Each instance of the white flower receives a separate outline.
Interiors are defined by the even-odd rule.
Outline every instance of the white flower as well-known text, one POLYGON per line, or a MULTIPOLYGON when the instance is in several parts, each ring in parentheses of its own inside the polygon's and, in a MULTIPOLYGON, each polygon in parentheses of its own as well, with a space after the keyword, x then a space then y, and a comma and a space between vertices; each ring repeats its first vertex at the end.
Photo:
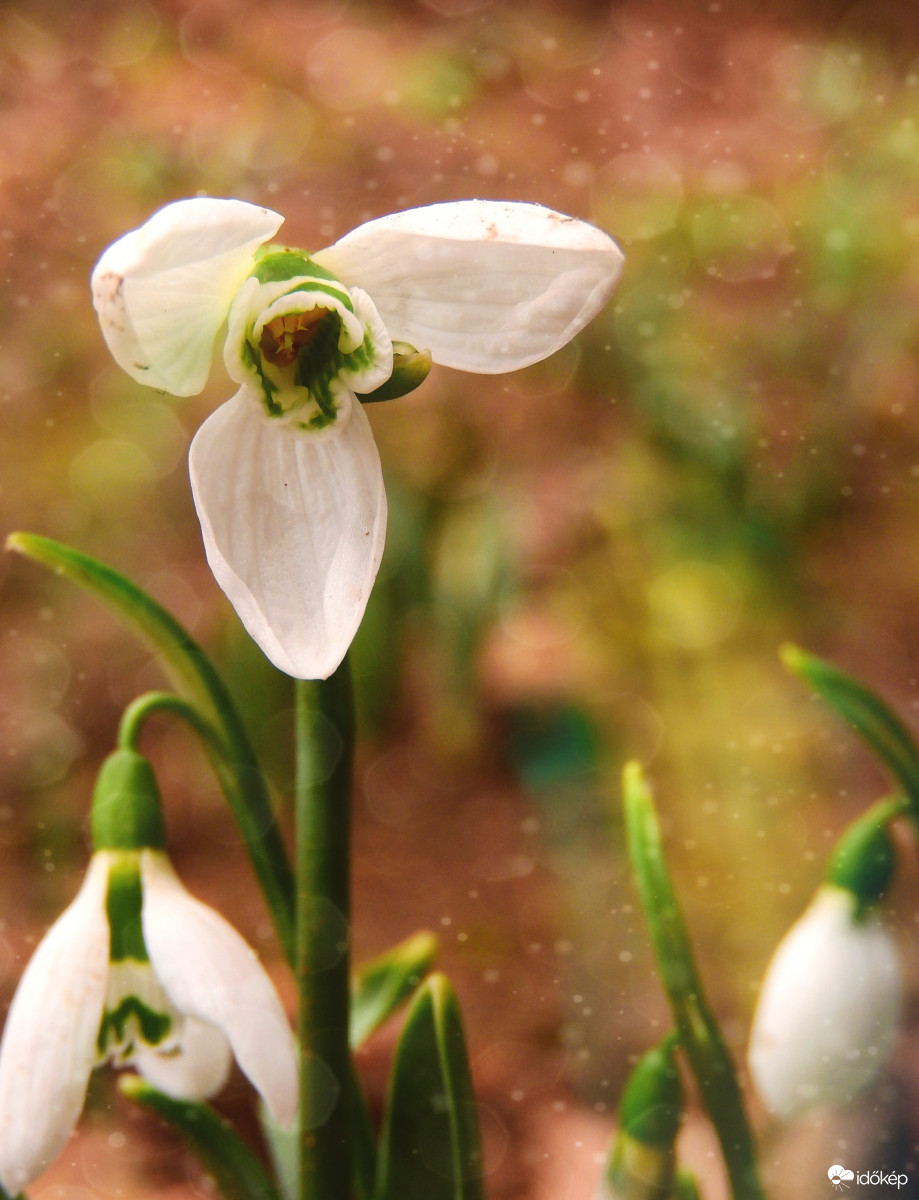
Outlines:
POLYGON ((180 1098, 197 1099, 213 1094, 225 1081, 233 1055, 282 1125, 291 1123, 297 1106, 297 1067, 293 1036, 277 994, 252 950, 218 913, 193 898, 179 882, 163 852, 147 849, 135 851, 102 850, 94 855, 80 893, 43 938, 22 977, 9 1012, 0 1049, 0 1183, 14 1195, 43 1170, 63 1148, 81 1113, 91 1070, 107 1060, 118 1066, 133 1065, 158 1089, 180 1098))
POLYGON ((609 237, 592 226, 535 205, 474 201, 432 205, 373 220, 314 256, 264 245, 283 224, 280 215, 239 201, 198 198, 171 204, 106 250, 92 274, 93 300, 115 361, 142 383, 186 397, 202 390, 208 374, 215 335, 227 320, 224 362, 241 389, 199 429, 190 452, 191 482, 210 567, 250 634, 276 666, 298 678, 325 678, 339 665, 359 625, 379 566, 385 534, 386 502, 378 453, 359 398, 380 388, 393 375, 393 349, 429 351, 434 362, 475 373, 498 373, 522 368, 551 354, 571 339, 605 305, 621 273, 622 255, 609 237))
POLYGON ((756 1086, 769 1110, 785 1119, 815 1105, 845 1103, 871 1082, 884 1065, 895 1042, 900 1021, 902 988, 898 954, 892 937, 873 909, 857 919, 855 895, 846 889, 827 884, 819 889, 810 907, 780 944, 768 969, 754 1017, 748 1061, 756 1086))

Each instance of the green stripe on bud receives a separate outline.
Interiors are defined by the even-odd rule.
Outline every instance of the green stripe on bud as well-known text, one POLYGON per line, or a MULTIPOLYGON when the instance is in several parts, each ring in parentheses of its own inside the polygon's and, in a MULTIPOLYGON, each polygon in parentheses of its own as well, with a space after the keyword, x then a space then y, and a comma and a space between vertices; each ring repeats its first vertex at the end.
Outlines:
POLYGON ((157 1046, 170 1034, 173 1022, 168 1014, 156 1012, 135 996, 129 995, 122 1000, 115 1010, 104 1012, 97 1039, 97 1047, 100 1054, 105 1054, 112 1043, 117 1046, 129 1057, 133 1050, 132 1033, 135 1029, 142 1042, 149 1046, 157 1046), (129 1024, 133 1018, 134 1025, 129 1024))
POLYGON ((895 866, 894 849, 887 825, 892 818, 904 810, 904 802, 897 798, 876 805, 849 826, 838 841, 825 869, 825 882, 853 893, 856 900, 855 918, 860 921, 881 900, 890 884, 895 866))
POLYGON ((675 1059, 678 1038, 674 1032, 641 1058, 627 1081, 619 1106, 619 1132, 615 1140, 605 1176, 605 1194, 616 1200, 664 1200, 672 1194, 676 1163, 674 1144, 684 1115, 684 1094, 675 1059))
POLYGON ((160 850, 165 849, 165 829, 159 792, 153 771, 146 758, 132 750, 120 749, 111 754, 102 765, 97 780, 92 803, 91 832, 94 850, 137 850, 145 848, 160 850))

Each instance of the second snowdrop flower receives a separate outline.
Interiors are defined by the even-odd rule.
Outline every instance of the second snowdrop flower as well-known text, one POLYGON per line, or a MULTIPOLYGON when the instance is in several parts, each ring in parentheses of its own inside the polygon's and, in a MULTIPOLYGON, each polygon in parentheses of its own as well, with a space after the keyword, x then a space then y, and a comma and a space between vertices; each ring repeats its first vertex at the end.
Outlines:
POLYGON ((874 1079, 888 1060, 898 1033, 902 1006, 902 982, 897 946, 876 908, 887 887, 893 870, 893 853, 885 825, 891 810, 884 806, 854 824, 842 839, 829 864, 826 882, 819 888, 809 908, 782 941, 768 968, 754 1018, 749 1051, 750 1072, 768 1109, 785 1120, 817 1105, 847 1103, 874 1079))
POLYGON ((92 823, 95 852, 79 895, 46 934, 26 968, 10 1008, 0 1048, 0 1183, 13 1196, 43 1171, 64 1147, 79 1117, 92 1070, 105 1062, 134 1067, 158 1089, 185 1100, 213 1095, 225 1082, 233 1057, 264 1098, 279 1124, 290 1125, 297 1106, 297 1064, 293 1037, 278 996, 251 948, 217 912, 193 898, 177 879, 164 852, 164 835, 156 784, 145 758, 123 749, 105 761, 96 789, 92 823))
POLYGON ((316 255, 267 244, 283 223, 279 214, 240 201, 199 198, 172 203, 106 250, 92 274, 93 298, 107 343, 120 366, 142 383, 185 397, 201 391, 208 377, 215 335, 226 321, 225 363, 240 391, 206 420, 193 441, 190 458, 191 481, 209 564, 251 636, 278 667, 297 678, 325 678, 339 665, 359 625, 379 566, 385 536, 386 502, 378 453, 360 399, 392 398, 418 385, 431 362, 477 373, 511 372, 545 358, 571 340, 608 300, 621 273, 622 255, 607 234, 588 224, 531 204, 470 201, 432 205, 373 220, 316 255))

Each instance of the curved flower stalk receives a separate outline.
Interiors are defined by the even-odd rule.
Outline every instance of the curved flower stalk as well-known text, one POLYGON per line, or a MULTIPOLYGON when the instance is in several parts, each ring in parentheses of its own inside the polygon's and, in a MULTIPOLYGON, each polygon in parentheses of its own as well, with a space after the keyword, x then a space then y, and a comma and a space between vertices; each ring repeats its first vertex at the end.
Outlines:
POLYGON ((12 1196, 43 1171, 66 1143, 81 1113, 91 1071, 107 1061, 118 1067, 133 1066, 159 1090, 180 1099, 200 1099, 215 1093, 225 1082, 233 1056, 283 1126, 293 1121, 297 1103, 297 1069, 293 1037, 277 993, 253 952, 222 916, 190 895, 176 877, 163 850, 163 832, 155 781, 145 758, 124 749, 109 757, 100 774, 93 806, 94 854, 79 894, 43 938, 24 972, 9 1012, 0 1049, 0 1183, 12 1196))
POLYGON ((251 636, 278 668, 298 678, 325 678, 339 665, 359 625, 379 566, 385 536, 386 503, 379 457, 360 399, 393 398, 419 385, 432 361, 469 372, 494 373, 516 370, 549 356, 573 338, 608 300, 621 273, 622 255, 607 234, 585 223, 531 204, 471 201, 431 205, 370 221, 316 255, 267 244, 283 223, 280 215, 240 201, 200 198, 173 203, 107 249, 92 274, 93 299, 106 341, 118 364, 141 383, 185 397, 202 391, 208 375, 214 339, 226 320, 225 364, 240 390, 202 425, 189 452, 191 481, 209 564, 251 636))
POLYGON ((898 1033, 902 1006, 902 981, 897 946, 877 911, 877 903, 887 888, 893 869, 893 853, 884 824, 901 805, 882 804, 870 811, 845 834, 828 866, 827 877, 808 909, 781 942, 767 970, 754 1018, 749 1049, 750 1069, 760 1095, 771 1112, 786 1120, 814 1106, 847 1103, 874 1079, 888 1060, 898 1033))

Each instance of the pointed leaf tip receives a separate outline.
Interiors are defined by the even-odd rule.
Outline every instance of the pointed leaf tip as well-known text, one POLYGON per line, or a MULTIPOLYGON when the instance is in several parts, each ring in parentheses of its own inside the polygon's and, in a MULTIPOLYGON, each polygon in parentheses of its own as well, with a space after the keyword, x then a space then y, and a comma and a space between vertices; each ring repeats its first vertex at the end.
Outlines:
POLYGON ((398 1046, 390 1085, 380 1159, 379 1200, 484 1200, 478 1119, 459 1007, 447 977, 437 972, 428 978, 413 1000, 398 1046))
POLYGON ((426 931, 420 931, 357 970, 352 991, 350 1030, 350 1040, 353 1047, 359 1046, 391 1015, 414 994, 433 965, 439 951, 438 938, 426 931))

